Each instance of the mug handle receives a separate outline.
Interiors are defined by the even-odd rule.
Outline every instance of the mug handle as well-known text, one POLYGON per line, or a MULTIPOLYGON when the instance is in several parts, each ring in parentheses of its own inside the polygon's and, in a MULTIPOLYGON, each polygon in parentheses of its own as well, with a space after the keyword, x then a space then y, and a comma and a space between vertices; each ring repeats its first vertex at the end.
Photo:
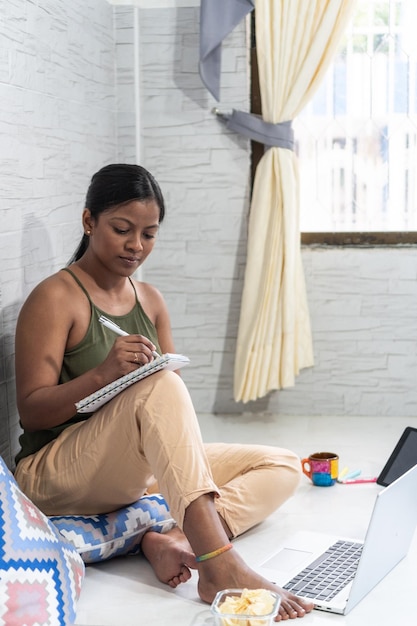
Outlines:
POLYGON ((312 480, 312 474, 310 462, 308 458, 305 458, 301 460, 301 464, 303 473, 311 480, 312 480))

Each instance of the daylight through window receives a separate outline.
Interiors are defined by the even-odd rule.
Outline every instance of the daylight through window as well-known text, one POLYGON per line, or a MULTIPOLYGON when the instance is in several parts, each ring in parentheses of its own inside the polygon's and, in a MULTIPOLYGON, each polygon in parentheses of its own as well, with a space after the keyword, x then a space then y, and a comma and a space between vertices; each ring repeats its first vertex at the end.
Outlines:
POLYGON ((300 226, 302 232, 322 232, 417 231, 417 0, 358 0, 354 17, 332 66, 327 73, 326 79, 312 101, 294 122, 300 170, 300 226))

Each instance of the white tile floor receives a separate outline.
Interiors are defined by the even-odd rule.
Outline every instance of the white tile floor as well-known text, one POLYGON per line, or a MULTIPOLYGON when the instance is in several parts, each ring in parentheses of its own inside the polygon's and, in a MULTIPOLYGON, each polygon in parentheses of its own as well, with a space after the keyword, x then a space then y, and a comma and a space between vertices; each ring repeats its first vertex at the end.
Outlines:
MULTIPOLYGON (((345 418, 257 416, 221 416, 204 415, 199 417, 205 441, 233 441, 275 444, 292 449, 302 457, 312 452, 324 449, 337 452, 340 457, 340 465, 361 469, 364 475, 378 474, 406 426, 417 426, 417 418, 345 418)), ((195 577, 174 591, 156 580, 148 563, 140 557, 130 557, 88 567, 78 607, 77 626, 84 626, 164 626, 171 624, 182 626, 213 626, 208 606, 198 600, 195 577)), ((256 563, 277 541, 296 530, 329 531, 360 538, 364 536, 376 494, 380 488, 375 484, 355 485, 336 485, 330 488, 313 487, 307 478, 303 477, 302 483, 294 497, 263 523, 235 541, 235 546, 249 563, 256 563)), ((347 617, 314 611, 302 619, 305 626, 369 626, 407 626, 415 621, 415 597, 417 589, 417 532, 409 554, 347 617)))

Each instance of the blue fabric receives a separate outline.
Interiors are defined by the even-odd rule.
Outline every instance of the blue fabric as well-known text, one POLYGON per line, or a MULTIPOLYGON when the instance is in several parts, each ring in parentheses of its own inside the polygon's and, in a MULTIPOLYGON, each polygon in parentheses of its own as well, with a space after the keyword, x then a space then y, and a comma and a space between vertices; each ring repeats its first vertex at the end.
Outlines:
MULTIPOLYGON (((200 11, 200 57, 199 68, 201 79, 206 87, 216 100, 220 101, 220 83, 222 42, 227 35, 236 27, 239 22, 255 8, 254 0, 201 0, 200 11)), ((269 147, 273 146, 293 150, 295 146, 291 121, 286 121, 276 124, 267 123, 258 115, 233 110, 232 114, 226 114, 216 111, 219 118, 233 131, 269 147)))
POLYGON ((226 124, 229 129, 246 137, 270 147, 272 146, 294 150, 294 136, 291 121, 274 124, 266 122, 260 116, 246 112, 233 110, 232 114, 227 114, 216 112, 219 119, 226 124))
POLYGON ((76 549, 85 563, 93 563, 103 561, 117 556, 138 554, 140 550, 140 545, 143 535, 150 530, 165 533, 176 525, 170 514, 168 506, 162 495, 158 494, 144 496, 134 503, 128 506, 107 514, 85 516, 81 515, 52 516, 49 518, 60 532, 76 549))
POLYGON ((225 38, 240 22, 247 15, 254 9, 254 0, 201 0, 200 11, 200 54, 199 71, 203 83, 216 100, 220 101, 220 83, 222 42, 225 38))

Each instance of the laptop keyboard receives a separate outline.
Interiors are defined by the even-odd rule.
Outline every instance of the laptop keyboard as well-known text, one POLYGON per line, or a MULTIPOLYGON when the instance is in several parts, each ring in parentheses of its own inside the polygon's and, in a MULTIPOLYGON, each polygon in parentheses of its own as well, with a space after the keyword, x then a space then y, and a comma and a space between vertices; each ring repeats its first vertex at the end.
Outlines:
POLYGON ((362 550, 364 544, 345 541, 338 541, 325 552, 284 586, 285 589, 302 596, 319 600, 329 600, 335 597, 354 577, 358 564, 362 550))

